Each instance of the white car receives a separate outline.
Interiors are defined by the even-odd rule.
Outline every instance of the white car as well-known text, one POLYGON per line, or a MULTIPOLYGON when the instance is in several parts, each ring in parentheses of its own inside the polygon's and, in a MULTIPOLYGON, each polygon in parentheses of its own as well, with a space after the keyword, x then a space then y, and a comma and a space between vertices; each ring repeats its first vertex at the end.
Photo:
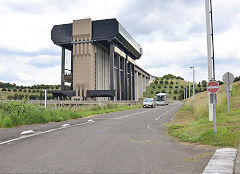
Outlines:
POLYGON ((155 102, 154 98, 146 98, 143 102, 143 108, 147 107, 154 108, 155 108, 155 102))

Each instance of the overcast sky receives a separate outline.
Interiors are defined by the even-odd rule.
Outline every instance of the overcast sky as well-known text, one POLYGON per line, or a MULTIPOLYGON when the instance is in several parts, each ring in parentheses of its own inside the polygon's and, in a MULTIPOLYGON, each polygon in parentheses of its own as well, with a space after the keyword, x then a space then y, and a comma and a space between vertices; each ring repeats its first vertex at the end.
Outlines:
MULTIPOLYGON (((15 83, 23 85, 44 84, 60 84, 60 77, 61 49, 52 43, 50 36, 53 25, 58 24, 71 23, 75 19, 79 19, 90 17, 94 20, 112 18, 116 18, 133 37, 143 47, 143 56, 136 63, 151 74, 157 76, 162 76, 169 73, 182 77, 187 80, 192 80, 192 72, 189 66, 196 66, 196 80, 200 81, 207 78, 207 54, 205 18, 205 9, 204 0, 111 0, 0 0, 0 81, 15 83)), ((236 76, 240 76, 240 15, 240 0, 213 0, 213 17, 214 23, 215 45, 216 76, 219 81, 225 72, 230 71, 236 76)))

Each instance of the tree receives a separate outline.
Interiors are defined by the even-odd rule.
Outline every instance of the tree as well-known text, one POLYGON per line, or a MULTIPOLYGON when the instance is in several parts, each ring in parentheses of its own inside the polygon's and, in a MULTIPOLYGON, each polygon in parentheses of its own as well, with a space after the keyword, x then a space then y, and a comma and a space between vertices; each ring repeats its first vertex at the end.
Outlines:
POLYGON ((202 80, 202 87, 206 87, 207 85, 207 81, 206 80, 202 80))

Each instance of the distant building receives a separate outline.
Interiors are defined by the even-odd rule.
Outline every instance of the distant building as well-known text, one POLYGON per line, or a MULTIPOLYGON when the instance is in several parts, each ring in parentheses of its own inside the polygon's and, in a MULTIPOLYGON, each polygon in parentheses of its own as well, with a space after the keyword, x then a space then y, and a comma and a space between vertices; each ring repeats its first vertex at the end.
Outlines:
POLYGON ((74 20, 73 23, 59 25, 55 25, 52 29, 51 34, 51 38, 54 43, 62 48, 61 82, 61 91, 55 91, 53 95, 63 97, 68 96, 77 99, 83 100, 87 99, 104 100, 137 100, 142 97, 143 93, 146 89, 146 86, 150 84, 150 78, 152 81, 152 76, 141 68, 135 64, 135 60, 140 58, 142 54, 142 50, 140 46, 123 27, 116 19, 97 20, 93 21, 90 19, 82 19, 78 20, 74 20), (69 68, 66 68, 66 62, 70 63, 69 68), (67 82, 70 87, 66 88, 67 82))

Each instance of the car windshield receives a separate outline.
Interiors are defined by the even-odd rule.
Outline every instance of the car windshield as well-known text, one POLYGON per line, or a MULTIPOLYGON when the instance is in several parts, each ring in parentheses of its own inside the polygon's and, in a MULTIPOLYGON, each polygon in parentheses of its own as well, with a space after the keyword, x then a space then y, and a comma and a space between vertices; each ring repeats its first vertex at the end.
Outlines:
POLYGON ((150 98, 146 99, 145 98, 144 102, 152 102, 154 100, 152 99, 148 99, 150 98))

